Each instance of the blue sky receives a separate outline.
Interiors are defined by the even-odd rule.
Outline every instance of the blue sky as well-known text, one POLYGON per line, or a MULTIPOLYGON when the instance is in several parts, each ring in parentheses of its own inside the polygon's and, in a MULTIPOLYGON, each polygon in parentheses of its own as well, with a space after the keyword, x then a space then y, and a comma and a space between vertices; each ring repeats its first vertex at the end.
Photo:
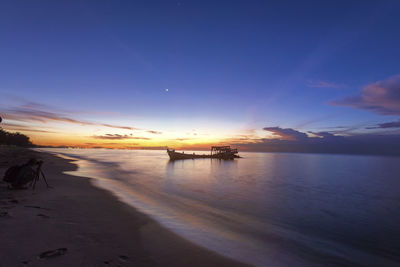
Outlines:
MULTIPOLYGON (((383 114, 353 103, 336 104, 346 99, 359 96, 368 85, 389 80, 400 73, 399 1, 277 1, 273 3, 260 1, 2 1, 0 8, 1 25, 0 62, 0 91, 3 95, 3 117, 25 103, 32 102, 42 105, 45 110, 56 110, 75 119, 143 128, 165 132, 204 131, 220 127, 218 139, 229 130, 234 135, 257 131, 257 137, 263 137, 263 127, 293 128, 304 132, 338 130, 337 126, 355 127, 353 134, 383 131, 388 129, 365 130, 365 127, 398 120, 399 113, 383 114)), ((36 122, 26 122, 32 127, 42 127, 36 122)), ((89 137, 95 129, 87 128, 89 137)), ((395 86, 390 92, 397 92, 400 88, 395 86)))

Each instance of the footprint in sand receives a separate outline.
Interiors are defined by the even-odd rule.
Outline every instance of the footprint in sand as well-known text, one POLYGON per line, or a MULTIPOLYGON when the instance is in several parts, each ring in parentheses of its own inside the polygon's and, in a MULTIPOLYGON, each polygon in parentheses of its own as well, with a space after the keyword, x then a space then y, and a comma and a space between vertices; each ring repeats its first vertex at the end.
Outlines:
POLYGON ((60 249, 51 250, 43 252, 39 255, 39 259, 46 259, 55 257, 60 256, 66 254, 66 253, 68 249, 66 248, 58 248, 60 249))

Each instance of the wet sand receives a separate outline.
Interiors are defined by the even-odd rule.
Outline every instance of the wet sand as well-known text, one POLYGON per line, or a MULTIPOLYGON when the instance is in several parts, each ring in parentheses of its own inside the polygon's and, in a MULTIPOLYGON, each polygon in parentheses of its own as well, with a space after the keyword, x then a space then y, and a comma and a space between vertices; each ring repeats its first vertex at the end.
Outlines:
POLYGON ((49 183, 54 188, 48 189, 42 179, 38 182, 35 190, 8 190, 5 183, 0 182, 0 266, 244 266, 244 264, 225 258, 213 252, 195 245, 164 228, 146 215, 121 202, 109 192, 92 186, 88 178, 65 175, 62 171, 72 171, 77 168, 71 161, 48 154, 25 149, 0 147, 0 174, 1 180, 6 169, 10 166, 23 163, 28 159, 32 157, 40 158, 44 160, 43 170, 49 183))

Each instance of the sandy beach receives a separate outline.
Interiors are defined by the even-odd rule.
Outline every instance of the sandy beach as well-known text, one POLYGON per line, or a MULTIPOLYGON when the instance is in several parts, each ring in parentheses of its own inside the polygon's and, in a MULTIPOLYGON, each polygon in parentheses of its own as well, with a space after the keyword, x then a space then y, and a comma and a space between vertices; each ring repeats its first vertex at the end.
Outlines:
POLYGON ((5 183, 1 182, 0 193, 0 266, 240 266, 244 265, 197 246, 164 228, 152 219, 120 201, 110 193, 101 189, 92 186, 88 178, 67 175, 62 172, 76 170, 76 166, 73 162, 55 156, 26 149, 1 147, 0 152, 0 174, 1 178, 8 167, 17 164, 21 164, 33 156, 44 160, 43 170, 49 183, 54 188, 48 189, 42 179, 37 183, 35 191, 31 189, 23 190, 8 190, 5 183))

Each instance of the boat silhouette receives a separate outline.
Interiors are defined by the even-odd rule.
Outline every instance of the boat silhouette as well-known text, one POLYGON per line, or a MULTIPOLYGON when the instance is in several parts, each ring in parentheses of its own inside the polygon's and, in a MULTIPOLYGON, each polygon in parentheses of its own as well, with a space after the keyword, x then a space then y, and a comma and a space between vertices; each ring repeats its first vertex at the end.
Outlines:
POLYGON ((237 149, 233 149, 229 146, 213 146, 212 145, 210 154, 201 154, 203 155, 193 153, 193 154, 186 153, 182 152, 176 152, 175 149, 171 149, 167 148, 167 152, 170 158, 170 160, 193 159, 200 158, 211 158, 224 159, 228 159, 241 158, 239 157, 241 156, 237 155, 238 151, 237 149))

